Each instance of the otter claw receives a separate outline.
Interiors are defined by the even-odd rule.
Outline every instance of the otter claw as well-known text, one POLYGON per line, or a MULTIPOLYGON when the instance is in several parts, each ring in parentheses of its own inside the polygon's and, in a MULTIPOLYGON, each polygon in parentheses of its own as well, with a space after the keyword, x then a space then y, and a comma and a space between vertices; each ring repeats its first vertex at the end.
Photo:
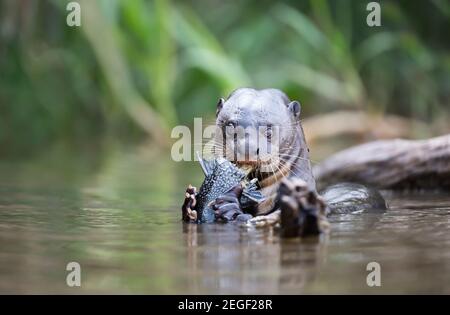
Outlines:
POLYGON ((216 210, 215 211, 216 220, 217 220, 225 222, 236 220, 237 216, 243 213, 241 209, 240 208, 238 201, 234 202, 230 201, 224 201, 226 202, 215 203, 212 208, 216 210))
POLYGON ((197 211, 195 210, 190 209, 192 208, 187 208, 187 214, 190 219, 194 221, 198 220, 197 219, 197 211))
POLYGON ((209 206, 213 208, 215 212, 215 217, 216 221, 220 221, 225 222, 234 221, 239 215, 243 214, 239 201, 239 197, 242 192, 242 186, 238 183, 233 189, 212 201, 209 206))
POLYGON ((185 193, 185 198, 182 207, 182 220, 186 222, 193 222, 197 221, 198 215, 197 216, 197 211, 195 210, 194 209, 196 205, 196 188, 191 185, 189 185, 185 193))
POLYGON ((280 210, 278 210, 271 213, 267 215, 259 216, 258 216, 251 219, 247 222, 247 226, 251 226, 259 228, 262 227, 273 226, 279 223, 280 221, 280 210))

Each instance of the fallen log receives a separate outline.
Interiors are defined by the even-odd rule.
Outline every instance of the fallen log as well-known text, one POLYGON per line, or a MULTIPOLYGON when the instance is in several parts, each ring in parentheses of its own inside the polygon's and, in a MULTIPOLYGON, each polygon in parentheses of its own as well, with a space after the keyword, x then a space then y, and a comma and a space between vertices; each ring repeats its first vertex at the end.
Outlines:
POLYGON ((361 111, 356 111, 342 110, 307 118, 303 121, 303 125, 307 142, 311 145, 315 142, 320 140, 343 135, 353 135, 361 137, 369 137, 376 139, 409 138, 413 135, 411 131, 418 131, 423 134, 430 131, 429 125, 421 121, 394 115, 376 115, 361 111))
POLYGON ((417 189, 450 190, 450 134, 426 140, 404 140, 400 139, 375 141, 347 149, 331 156, 315 167, 313 171, 319 187, 323 187, 340 182, 356 182, 383 189, 417 189))

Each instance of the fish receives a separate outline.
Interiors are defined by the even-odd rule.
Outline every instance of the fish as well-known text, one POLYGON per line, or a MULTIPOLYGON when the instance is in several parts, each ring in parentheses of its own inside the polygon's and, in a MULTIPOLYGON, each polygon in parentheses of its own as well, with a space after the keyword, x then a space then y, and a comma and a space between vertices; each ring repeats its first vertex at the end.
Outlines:
POLYGON ((198 216, 197 223, 210 223, 215 221, 215 212, 211 205, 217 198, 230 191, 240 183, 243 189, 239 199, 240 206, 244 209, 252 205, 264 201, 265 199, 258 187, 257 179, 248 179, 248 173, 243 168, 239 168, 229 161, 224 158, 217 158, 210 160, 202 159, 197 151, 198 160, 205 176, 203 183, 202 183, 196 196, 197 204, 196 209, 198 216))

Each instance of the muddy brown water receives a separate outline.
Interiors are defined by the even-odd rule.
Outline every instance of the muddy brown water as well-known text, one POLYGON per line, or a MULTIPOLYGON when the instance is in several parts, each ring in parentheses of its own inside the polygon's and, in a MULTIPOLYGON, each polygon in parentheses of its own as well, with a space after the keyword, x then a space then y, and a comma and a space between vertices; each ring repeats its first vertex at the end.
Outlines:
POLYGON ((127 149, 109 150, 105 153, 80 155, 57 152, 48 152, 34 158, 20 161, 9 159, 0 162, 0 293, 115 293, 210 294, 231 293, 244 294, 361 293, 368 294, 391 293, 450 293, 450 196, 442 194, 426 194, 392 195, 388 197, 390 208, 385 214, 359 214, 330 217, 332 230, 330 235, 319 239, 289 240, 280 239, 275 229, 252 230, 229 224, 194 225, 181 223, 179 206, 185 186, 190 183, 199 185, 203 177, 196 163, 174 163, 167 154, 156 153, 145 147, 127 149), (68 287, 66 283, 66 265, 73 260, 81 265, 81 287, 68 287), (367 273, 366 267, 369 262, 378 262, 381 267, 381 287, 369 287, 366 282, 367 273))

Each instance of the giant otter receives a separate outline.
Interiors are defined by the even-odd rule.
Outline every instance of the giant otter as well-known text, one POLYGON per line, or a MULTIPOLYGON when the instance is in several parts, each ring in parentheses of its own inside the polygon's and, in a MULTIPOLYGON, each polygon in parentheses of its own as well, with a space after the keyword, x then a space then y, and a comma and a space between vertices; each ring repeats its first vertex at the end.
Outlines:
MULTIPOLYGON (((300 119, 302 107, 298 101, 291 101, 282 91, 275 89, 258 90, 250 88, 240 88, 231 93, 227 99, 220 99, 217 105, 216 120, 217 131, 214 140, 213 153, 217 158, 224 157, 241 168, 248 170, 250 178, 257 178, 262 194, 267 198, 250 209, 243 209, 238 200, 239 189, 234 189, 220 197, 213 204, 217 219, 225 221, 240 220, 248 220, 248 223, 258 226, 270 225, 281 223, 285 236, 316 234, 324 231, 327 227, 326 216, 331 213, 346 213, 356 209, 385 208, 385 202, 379 193, 363 186, 347 185, 340 184, 334 188, 328 188, 324 197, 333 196, 330 205, 317 192, 309 157, 309 153, 300 119), (340 203, 334 202, 338 195, 340 203)), ((189 187, 182 208, 183 220, 190 221, 189 215, 195 202, 195 188, 189 187)))

